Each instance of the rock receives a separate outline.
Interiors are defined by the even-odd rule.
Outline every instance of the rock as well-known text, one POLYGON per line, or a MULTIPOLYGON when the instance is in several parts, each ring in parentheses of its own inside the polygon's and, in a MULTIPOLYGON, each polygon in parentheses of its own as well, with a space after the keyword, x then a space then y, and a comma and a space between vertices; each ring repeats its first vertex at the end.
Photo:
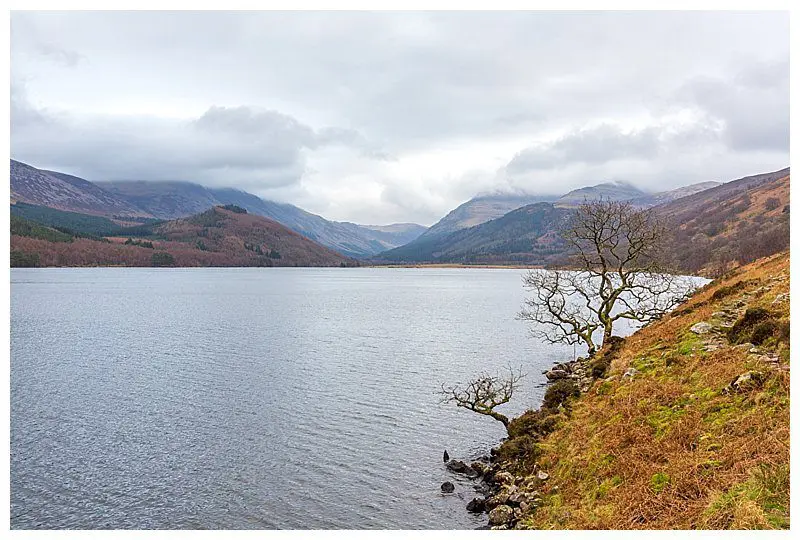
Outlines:
POLYGON ((486 499, 476 497, 471 500, 466 506, 467 511, 474 513, 481 513, 485 511, 486 507, 486 499))
POLYGON ((448 481, 449 482, 444 482, 441 486, 441 491, 444 493, 452 493, 456 490, 454 484, 448 481))
POLYGON ((782 303, 788 300, 789 298, 789 294, 787 293, 782 293, 777 295, 772 303, 774 305, 782 303))
POLYGON ((689 330, 694 333, 699 335, 708 333, 712 330, 713 326, 707 322, 703 321, 695 324, 689 330))
POLYGON ((749 371, 740 375, 729 385, 728 389, 735 391, 748 391, 760 387, 764 380, 764 375, 757 371, 749 371))
POLYGON ((623 380, 627 379, 631 379, 640 372, 636 368, 632 367, 629 367, 624 373, 622 377, 623 380))
POLYGON ((569 377, 569 373, 563 370, 555 369, 551 369, 545 373, 546 377, 550 380, 557 380, 564 379, 569 377))
POLYGON ((489 511, 489 524, 493 526, 508 525, 512 520, 514 516, 514 511, 510 506, 504 505, 500 505, 489 511))
POLYGON ((503 484, 508 485, 514 483, 514 477, 510 473, 503 471, 497 472, 494 476, 494 481, 499 484, 503 484))
POLYGON ((480 461, 476 461, 472 463, 471 462, 470 467, 480 476, 484 475, 489 469, 488 465, 480 461))
POLYGON ((537 478, 542 481, 544 481, 548 479, 549 478, 549 474, 546 472, 541 470, 537 472, 537 478))
POLYGON ((446 463, 450 460, 449 455, 446 449, 445 451, 444 449, 443 460, 446 463))
POLYGON ((713 313, 712 312, 712 317, 720 319, 721 318, 725 318, 730 317, 728 313, 724 311, 718 311, 713 313))
POLYGON ((453 472, 458 473, 465 473, 472 470, 467 464, 462 461, 456 460, 449 460, 445 465, 447 469, 453 472))

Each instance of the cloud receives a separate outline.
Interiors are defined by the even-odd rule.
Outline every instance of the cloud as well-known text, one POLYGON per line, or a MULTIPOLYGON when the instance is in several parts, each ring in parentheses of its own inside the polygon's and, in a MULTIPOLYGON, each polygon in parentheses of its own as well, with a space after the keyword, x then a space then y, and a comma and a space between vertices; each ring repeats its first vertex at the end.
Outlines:
POLYGON ((196 118, 189 120, 134 116, 80 116, 37 109, 28 102, 23 90, 12 90, 12 156, 42 167, 61 169, 98 181, 150 180, 189 181, 221 186, 232 186, 261 191, 284 187, 299 182, 306 169, 306 151, 329 145, 350 144, 360 140, 358 133, 336 128, 326 128, 318 132, 288 115, 258 108, 240 106, 232 108, 213 106, 196 118))
POLYGON ((291 202, 332 219, 369 222, 414 221, 430 223, 479 192, 516 190, 553 194, 600 181, 625 179, 643 188, 666 189, 691 181, 723 180, 785 166, 788 162, 788 17, 787 13, 689 12, 217 12, 14 12, 11 17, 12 155, 17 159, 94 179, 184 180, 246 189, 261 196, 291 202))
POLYGON ((747 65, 732 77, 725 79, 718 77, 698 77, 688 82, 678 90, 675 102, 692 107, 724 125, 724 137, 730 149, 736 151, 769 150, 789 152, 789 66, 787 60, 747 65))

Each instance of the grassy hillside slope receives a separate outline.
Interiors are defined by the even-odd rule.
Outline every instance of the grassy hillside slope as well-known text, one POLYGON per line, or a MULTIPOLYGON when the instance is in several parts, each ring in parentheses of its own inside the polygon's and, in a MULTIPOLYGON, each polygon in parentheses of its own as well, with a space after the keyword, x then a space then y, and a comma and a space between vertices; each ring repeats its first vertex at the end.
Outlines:
POLYGON ((714 277, 733 267, 749 263, 761 257, 770 255, 789 248, 789 208, 790 180, 788 170, 740 179, 657 208, 658 213, 674 225, 675 240, 672 248, 678 267, 687 272, 714 277))
POLYGON ((11 243, 12 266, 87 266, 110 265, 137 266, 353 266, 355 262, 267 218, 245 214, 243 209, 216 207, 186 219, 140 225, 132 229, 137 235, 115 236, 104 238, 87 238, 67 229, 55 230, 12 215, 11 243))
POLYGON ((509 429, 512 437, 500 447, 498 467, 508 473, 500 494, 516 491, 515 500, 526 500, 525 509, 515 509, 516 528, 613 529, 734 529, 789 528, 789 255, 784 252, 745 266, 706 286, 672 314, 627 338, 611 356, 610 368, 583 394, 550 413, 530 412, 513 421, 509 429))

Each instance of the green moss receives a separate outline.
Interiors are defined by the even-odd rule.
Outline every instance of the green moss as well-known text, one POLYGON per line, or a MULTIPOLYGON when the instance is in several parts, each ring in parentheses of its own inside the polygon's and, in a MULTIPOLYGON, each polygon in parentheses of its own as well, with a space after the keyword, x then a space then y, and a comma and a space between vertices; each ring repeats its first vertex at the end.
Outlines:
POLYGON ((684 408, 680 406, 669 407, 665 406, 661 406, 654 412, 647 416, 646 420, 649 426, 653 428, 655 438, 661 438, 669 432, 673 425, 685 412, 684 408))
POLYGON ((651 478, 650 483, 651 488, 657 493, 662 491, 669 485, 670 481, 669 475, 663 472, 655 473, 651 478))

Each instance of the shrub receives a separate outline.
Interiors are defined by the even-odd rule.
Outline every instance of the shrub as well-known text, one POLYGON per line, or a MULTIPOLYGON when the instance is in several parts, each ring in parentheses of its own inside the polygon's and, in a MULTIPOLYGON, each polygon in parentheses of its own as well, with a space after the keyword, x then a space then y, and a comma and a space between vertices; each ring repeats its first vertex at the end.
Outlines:
POLYGON ((760 345, 775 335, 775 334, 778 329, 778 323, 772 319, 767 319, 754 327, 749 341, 756 345, 760 345))
POLYGON ((170 254, 166 252, 157 252, 152 254, 151 260, 151 264, 156 267, 160 267, 171 266, 174 264, 174 257, 170 254))
POLYGON ((756 281, 752 280, 742 280, 728 286, 721 287, 714 292, 711 298, 712 301, 719 300, 726 297, 739 292, 751 285, 756 281))
POLYGON ((227 204, 222 206, 223 209, 236 213, 241 214, 247 214, 247 210, 237 205, 233 204, 227 204))
POLYGON ((39 255, 35 253, 27 253, 20 251, 12 250, 10 254, 10 265, 12 268, 17 267, 37 267, 39 264, 39 255))
MULTIPOLYGON (((756 326, 765 321, 773 317, 771 313, 767 310, 762 308, 748 308, 745 313, 728 331, 728 338, 730 342, 736 344, 745 343, 751 340, 756 326)), ((764 333, 764 328, 760 332, 764 333)))
POLYGON ((546 409, 556 410, 559 406, 565 404, 570 397, 577 397, 579 394, 579 389, 574 381, 567 379, 561 379, 552 384, 547 389, 543 401, 542 407, 546 409))
POLYGON ((771 197, 765 200, 765 208, 768 212, 769 211, 776 209, 780 206, 780 202, 779 198, 771 197))
POLYGON ((508 432, 510 438, 519 437, 524 435, 528 436, 541 438, 552 432, 555 428, 557 421, 557 416, 548 409, 540 410, 529 410, 519 417, 512 419, 507 428, 508 432))
POLYGON ((500 461, 517 465, 522 465, 526 464, 533 465, 536 459, 541 455, 541 450, 537 447, 537 438, 525 435, 506 440, 498 449, 496 455, 500 461))

